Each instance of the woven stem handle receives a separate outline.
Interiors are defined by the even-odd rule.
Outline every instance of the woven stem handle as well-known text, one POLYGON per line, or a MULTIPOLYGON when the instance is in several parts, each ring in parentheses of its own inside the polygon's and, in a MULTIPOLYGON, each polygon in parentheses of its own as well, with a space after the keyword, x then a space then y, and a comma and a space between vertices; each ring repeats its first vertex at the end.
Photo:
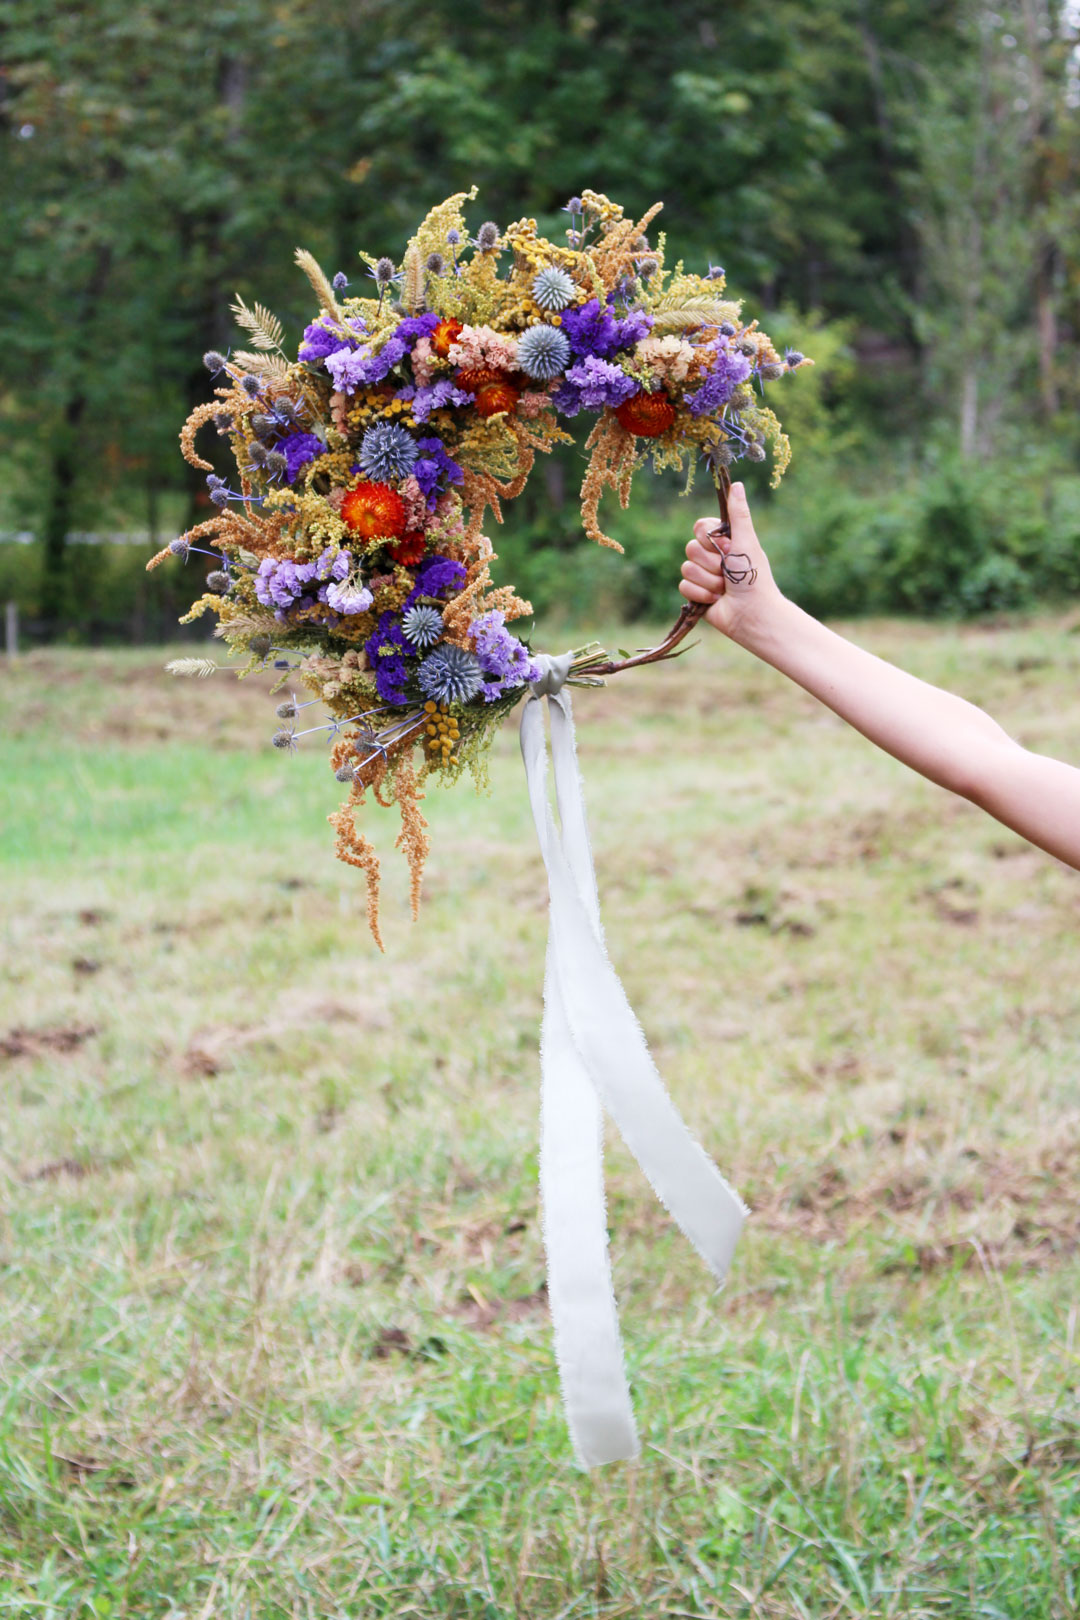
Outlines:
MULTIPOLYGON (((589 666, 589 676, 601 677, 639 666, 663 660, 674 655, 674 650, 706 612, 708 603, 687 603, 666 637, 658 646, 638 653, 631 657, 589 666)), ((720 468, 716 489, 721 518, 721 532, 730 535, 731 531, 727 496, 731 487, 731 480, 726 468, 720 468)))

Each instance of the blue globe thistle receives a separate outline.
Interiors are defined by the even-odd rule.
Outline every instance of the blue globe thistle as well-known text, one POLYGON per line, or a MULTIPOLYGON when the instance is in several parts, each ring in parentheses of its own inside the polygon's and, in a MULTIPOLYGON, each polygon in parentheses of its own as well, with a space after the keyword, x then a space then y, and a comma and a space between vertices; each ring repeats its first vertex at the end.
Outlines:
POLYGON ((333 276, 332 285, 335 292, 342 292, 348 288, 348 279, 344 273, 340 271, 333 276))
POLYGON ((441 639, 444 627, 443 616, 437 608, 427 605, 416 604, 405 613, 402 623, 402 628, 405 636, 411 644, 422 650, 429 648, 441 639))
POLYGON ((463 704, 468 702, 477 694, 482 684, 481 666, 474 654, 451 643, 442 643, 419 665, 418 676, 420 687, 427 697, 437 702, 463 704))
POLYGON ((207 350, 203 356, 203 363, 210 372, 215 375, 225 370, 227 364, 225 356, 215 350, 207 350))
POLYGON ((377 423, 365 432, 359 454, 359 463, 365 475, 376 482, 395 483, 407 478, 419 456, 417 444, 404 428, 394 423, 377 423))
POLYGON ((244 391, 252 398, 258 397, 261 391, 262 386, 260 380, 252 374, 246 374, 241 379, 241 385, 244 391))
POLYGON ((571 358, 570 345, 564 333, 555 327, 544 324, 529 328, 518 341, 517 362, 519 369, 532 379, 539 381, 549 381, 564 371, 571 358))
POLYGON ((577 285, 566 272, 557 266, 549 266, 538 273, 532 282, 532 296, 539 307, 550 312, 559 312, 575 300, 577 285))

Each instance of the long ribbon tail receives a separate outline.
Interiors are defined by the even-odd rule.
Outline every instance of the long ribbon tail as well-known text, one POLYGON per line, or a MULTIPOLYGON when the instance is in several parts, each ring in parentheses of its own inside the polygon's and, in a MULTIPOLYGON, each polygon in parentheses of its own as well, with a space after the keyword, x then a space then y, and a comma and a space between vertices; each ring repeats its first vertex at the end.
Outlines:
POLYGON ((604 1227, 599 1100, 608 1110, 657 1195, 718 1280, 725 1276, 746 1212, 743 1204, 687 1129, 669 1096, 604 946, 568 692, 548 690, 553 759, 562 833, 557 832, 545 790, 546 754, 541 703, 531 697, 523 707, 521 741, 534 820, 549 879, 550 925, 542 1051, 543 1117, 542 1185, 556 1349, 575 1449, 586 1466, 636 1454, 637 1446, 623 1366, 604 1227), (581 1098, 591 1090, 596 1120, 581 1098))

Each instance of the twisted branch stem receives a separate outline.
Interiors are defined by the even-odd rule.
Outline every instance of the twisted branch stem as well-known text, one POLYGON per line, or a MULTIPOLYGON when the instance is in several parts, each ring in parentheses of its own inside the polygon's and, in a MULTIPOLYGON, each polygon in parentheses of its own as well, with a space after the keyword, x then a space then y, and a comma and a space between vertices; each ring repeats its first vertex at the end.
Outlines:
MULTIPOLYGON (((706 611, 707 604, 687 603, 666 637, 657 647, 644 650, 628 658, 608 661, 589 666, 589 676, 602 677, 643 665, 664 660, 677 655, 675 650, 706 611)), ((731 531, 727 497, 731 486, 731 480, 726 468, 720 468, 717 489, 722 531, 729 535, 731 531)))

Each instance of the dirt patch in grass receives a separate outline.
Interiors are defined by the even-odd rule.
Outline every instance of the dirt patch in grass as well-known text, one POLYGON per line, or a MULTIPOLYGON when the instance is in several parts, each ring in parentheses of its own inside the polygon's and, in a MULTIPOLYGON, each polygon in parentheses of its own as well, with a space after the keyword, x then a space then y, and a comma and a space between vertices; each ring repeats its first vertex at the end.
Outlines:
POLYGON ((51 1054, 66 1054, 74 1052, 86 1041, 98 1033, 96 1026, 70 1026, 48 1029, 30 1029, 17 1026, 0 1037, 0 1060, 13 1060, 26 1057, 35 1058, 51 1054))

